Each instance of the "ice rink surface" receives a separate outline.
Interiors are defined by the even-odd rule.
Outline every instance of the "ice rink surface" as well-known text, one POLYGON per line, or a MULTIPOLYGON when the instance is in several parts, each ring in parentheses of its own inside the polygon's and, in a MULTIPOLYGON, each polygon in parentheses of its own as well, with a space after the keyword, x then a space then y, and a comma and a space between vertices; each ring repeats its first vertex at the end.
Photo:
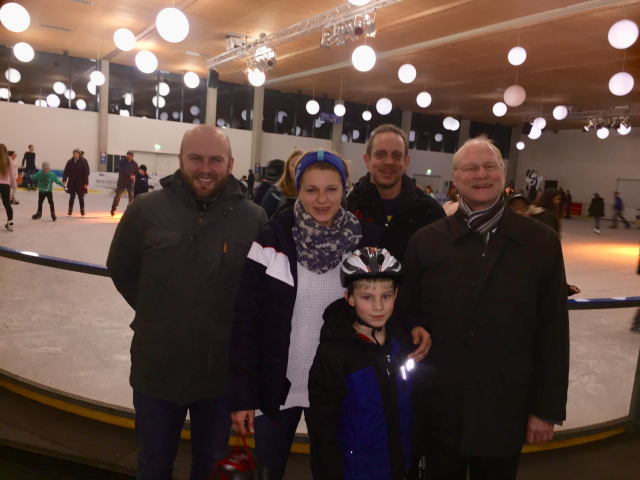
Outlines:
MULTIPOLYGON (((132 334, 129 326, 134 313, 117 292, 108 278, 71 272, 0 258, 0 369, 45 386, 90 400, 132 409, 132 393, 128 381, 130 363, 129 350, 132 334)), ((571 311, 571 361, 568 417, 563 429, 591 425, 622 417, 628 413, 633 382, 640 344, 640 335, 629 331, 635 309, 571 311)), ((52 223, 45 201, 42 220, 31 220, 37 208, 37 192, 18 191, 19 206, 14 206, 15 232, 8 232, 0 226, 0 245, 21 250, 103 265, 120 215, 113 218, 108 214, 114 194, 92 193, 86 196, 86 218, 80 218, 77 201, 73 217, 66 216, 69 195, 53 191, 58 220, 52 223)), ((563 220, 562 239, 568 282, 579 287, 583 292, 572 298, 590 298, 640 296, 640 276, 636 275, 640 230, 608 229, 610 222, 603 222, 602 235, 594 234, 592 219, 563 220)), ((124 210, 127 200, 123 195, 119 212, 124 210)), ((5 223, 4 211, 0 211, 1 226, 5 223)))

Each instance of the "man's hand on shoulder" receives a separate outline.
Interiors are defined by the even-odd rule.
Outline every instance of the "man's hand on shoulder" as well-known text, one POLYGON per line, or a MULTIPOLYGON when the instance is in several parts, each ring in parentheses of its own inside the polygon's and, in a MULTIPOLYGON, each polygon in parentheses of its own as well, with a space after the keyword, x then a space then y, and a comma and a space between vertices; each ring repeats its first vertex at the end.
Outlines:
POLYGON ((432 343, 430 335, 423 327, 414 327, 411 332, 412 337, 414 345, 419 345, 417 349, 412 353, 407 357, 417 362, 420 361, 426 357, 431 347, 432 343))
POLYGON ((531 414, 528 421, 527 436, 527 441, 529 444, 542 445, 553 439, 554 424, 545 421, 531 414))

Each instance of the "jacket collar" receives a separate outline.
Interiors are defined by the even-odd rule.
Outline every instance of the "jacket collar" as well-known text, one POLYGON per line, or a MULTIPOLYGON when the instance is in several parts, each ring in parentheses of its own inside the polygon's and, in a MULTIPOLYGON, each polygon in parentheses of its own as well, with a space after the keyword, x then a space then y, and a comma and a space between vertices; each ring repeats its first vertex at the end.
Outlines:
MULTIPOLYGON (((507 206, 495 233, 520 243, 525 243, 527 239, 527 229, 522 227, 528 220, 514 212, 507 206)), ((450 238, 453 243, 472 231, 468 226, 459 209, 451 218, 450 238)))

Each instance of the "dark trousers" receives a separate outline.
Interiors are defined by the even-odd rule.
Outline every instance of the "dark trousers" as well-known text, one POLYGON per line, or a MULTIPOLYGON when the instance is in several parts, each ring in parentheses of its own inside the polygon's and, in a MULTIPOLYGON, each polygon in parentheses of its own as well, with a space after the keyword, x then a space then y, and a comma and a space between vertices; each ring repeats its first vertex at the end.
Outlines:
POLYGON ((614 210, 614 214, 612 218, 612 223, 613 223, 611 228, 617 228, 617 221, 618 217, 624 222, 625 226, 626 227, 630 227, 630 223, 627 221, 623 215, 621 210, 614 210))
POLYGON ((133 201, 134 197, 133 192, 133 186, 134 185, 130 184, 126 186, 118 186, 116 192, 113 202, 112 206, 112 210, 116 210, 119 204, 121 197, 125 190, 128 192, 129 205, 133 201))
POLYGON ((425 459, 426 473, 426 479, 433 480, 477 480, 516 480, 517 473, 520 456, 520 452, 504 457, 482 457, 461 455, 458 447, 452 447, 437 441, 430 441, 425 459))
POLYGON ((31 188, 33 183, 31 179, 31 178, 37 171, 37 169, 31 169, 27 168, 26 170, 25 168, 25 185, 27 188, 31 188))
MULTIPOLYGON (((77 192, 74 190, 70 190, 69 210, 72 210, 73 208, 76 195, 77 192)), ((83 210, 85 206, 84 203, 84 194, 78 194, 80 193, 77 194, 80 207, 83 210)))
POLYGON ((572 203, 567 203, 566 206, 566 218, 569 219, 571 218, 570 211, 570 209, 572 205, 572 203))
POLYGON ((0 184, 0 196, 7 215, 8 221, 13 221, 13 210, 10 202, 10 198, 11 188, 9 184, 0 184))
MULTIPOLYGON (((303 411, 308 411, 302 407, 294 407, 280 411, 278 424, 264 415, 255 418, 255 439, 256 453, 263 465, 267 467, 269 480, 281 480, 284 476, 287 462, 295 436, 296 429, 300 421, 303 411)), ((316 474, 315 461, 313 447, 311 446, 310 462, 313 478, 319 478, 316 474)))
POLYGON ((231 424, 230 413, 227 398, 217 398, 195 402, 178 408, 177 403, 154 398, 134 391, 133 400, 136 413, 136 433, 141 447, 138 456, 138 463, 136 475, 137 480, 171 480, 174 460, 177 454, 181 431, 188 411, 190 415, 191 427, 192 462, 190 480, 206 480, 215 464, 227 455, 231 424))
POLYGON ((45 199, 47 199, 49 204, 51 213, 54 215, 55 211, 52 192, 39 192, 38 205, 38 213, 42 213, 42 207, 45 199))

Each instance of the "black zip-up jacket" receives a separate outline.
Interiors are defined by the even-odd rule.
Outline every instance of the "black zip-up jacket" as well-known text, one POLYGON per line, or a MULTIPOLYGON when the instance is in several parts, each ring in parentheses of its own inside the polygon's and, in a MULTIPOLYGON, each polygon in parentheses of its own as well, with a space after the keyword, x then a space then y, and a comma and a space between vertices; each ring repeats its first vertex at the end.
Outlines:
POLYGON ((334 302, 325 310, 320 342, 309 376, 310 411, 306 419, 318 466, 319 480, 402 480, 411 466, 411 432, 412 426, 411 397, 414 369, 401 371, 407 361, 407 356, 412 350, 411 339, 393 315, 386 324, 386 341, 381 346, 358 334, 352 326, 356 319, 355 309, 343 298, 334 302))
POLYGON ((147 193, 151 187, 152 190, 154 187, 148 184, 149 180, 149 176, 147 174, 143 175, 137 173, 135 174, 134 193, 134 197, 135 197, 143 193, 147 193))
POLYGON ((369 173, 356 184, 346 200, 348 210, 365 222, 377 225, 377 247, 386 249, 401 262, 403 262, 405 251, 410 238, 419 230, 429 224, 447 216, 437 201, 414 185, 408 176, 402 175, 402 189, 405 200, 388 222, 384 211, 383 202, 377 188, 370 180, 369 173))
POLYGON ((246 199, 238 182, 231 174, 222 195, 202 211, 191 194, 179 170, 174 175, 161 180, 162 189, 140 196, 126 210, 116 230, 107 259, 107 266, 115 286, 136 313, 131 325, 134 335, 132 342, 130 383, 134 390, 153 397, 175 402, 181 405, 226 395, 228 386, 229 339, 233 321, 233 307, 248 251, 255 237, 268 220, 262 209, 246 199))

